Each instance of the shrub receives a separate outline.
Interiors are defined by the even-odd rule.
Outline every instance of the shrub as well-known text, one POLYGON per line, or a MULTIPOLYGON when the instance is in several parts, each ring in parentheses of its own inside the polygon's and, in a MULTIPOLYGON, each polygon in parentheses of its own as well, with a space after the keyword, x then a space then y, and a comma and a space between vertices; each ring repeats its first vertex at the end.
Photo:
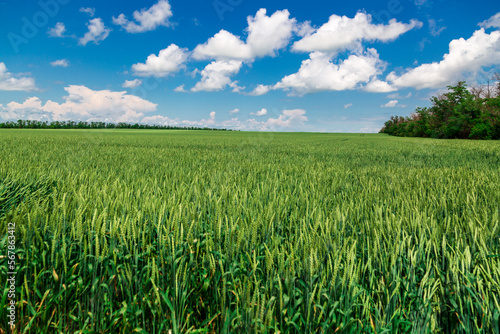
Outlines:
POLYGON ((462 81, 454 86, 448 86, 449 92, 431 98, 433 105, 429 108, 417 108, 410 117, 392 116, 390 120, 386 122, 380 132, 391 135, 409 137, 427 137, 449 139, 457 138, 462 139, 500 139, 500 89, 495 90, 497 96, 492 97, 492 91, 489 87, 486 94, 483 87, 474 87, 469 91, 466 83, 462 81))

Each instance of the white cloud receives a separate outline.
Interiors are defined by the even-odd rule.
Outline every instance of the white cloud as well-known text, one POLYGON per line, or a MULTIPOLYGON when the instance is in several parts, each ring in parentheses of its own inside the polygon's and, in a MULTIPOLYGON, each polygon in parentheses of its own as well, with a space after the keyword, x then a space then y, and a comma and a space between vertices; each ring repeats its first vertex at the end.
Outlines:
POLYGON ((29 91, 36 90, 35 81, 33 78, 25 76, 20 75, 15 75, 9 72, 4 62, 0 62, 0 91, 29 91))
POLYGON ((69 61, 65 59, 59 59, 61 60, 57 60, 50 63, 51 66, 56 67, 68 67, 69 65, 69 61))
MULTIPOLYGON (((225 30, 221 30, 205 43, 197 46, 194 50, 192 55, 194 59, 216 59, 202 71, 202 79, 191 91, 219 91, 228 85, 233 88, 233 92, 239 92, 244 88, 231 81, 230 76, 238 74, 243 62, 253 62, 255 58, 269 56, 274 57, 279 50, 287 46, 296 28, 296 19, 290 19, 288 10, 277 11, 270 16, 266 14, 266 9, 260 9, 254 17, 248 15, 247 20, 248 26, 245 31, 248 35, 245 42, 239 37, 225 30)), ((261 85, 254 90, 250 95, 261 95, 267 93, 268 89, 261 85)))
POLYGON ((397 105, 398 101, 399 100, 392 100, 390 101, 384 105, 381 105, 381 107, 395 107, 397 105))
POLYGON ((7 104, 7 110, 12 111, 18 110, 21 109, 41 109, 42 105, 41 100, 37 97, 29 97, 31 98, 27 98, 24 102, 20 104, 16 102, 11 102, 7 104))
POLYGON ((218 91, 224 89, 228 85, 232 84, 230 77, 238 73, 242 65, 242 61, 232 60, 218 60, 212 62, 205 67, 201 72, 202 78, 191 90, 195 92, 202 91, 218 91))
POLYGON ((310 58, 303 61, 301 66, 298 72, 284 77, 281 81, 272 88, 277 89, 291 90, 295 94, 304 94, 330 90, 335 91, 347 90, 359 88, 361 83, 366 83, 382 72, 385 67, 385 63, 380 60, 376 49, 369 49, 362 54, 353 54, 338 64, 331 62, 331 55, 321 52, 314 52, 310 54, 310 58))
POLYGON ((232 129, 243 130, 244 128, 244 123, 242 122, 237 118, 231 118, 231 119, 223 121, 217 124, 217 126, 228 129, 232 129))
POLYGON ((353 103, 349 103, 344 105, 344 109, 348 109, 353 106, 353 103))
POLYGON ((264 95, 270 91, 271 87, 270 87, 266 85, 260 84, 248 95, 257 96, 264 95))
POLYGON ((186 85, 183 84, 179 86, 174 89, 175 92, 187 92, 189 91, 185 90, 184 86, 186 85))
POLYGON ((122 87, 126 88, 130 88, 132 89, 136 88, 142 84, 142 80, 138 79, 133 79, 135 80, 125 80, 125 81, 122 85, 122 87))
MULTIPOLYGON (((209 127, 224 128, 228 129, 245 130, 254 130, 258 129, 254 124, 250 124, 248 121, 244 122, 235 117, 236 118, 231 118, 227 120, 216 122, 215 117, 215 112, 212 112, 209 119, 203 119, 198 121, 194 121, 186 120, 178 121, 177 124, 181 126, 209 127)), ((257 122, 261 127, 262 123, 257 122)))
POLYGON ((399 105, 398 102, 400 101, 396 100, 390 100, 390 101, 383 105, 381 105, 381 107, 386 108, 402 107, 403 108, 407 106, 405 105, 399 105))
POLYGON ((201 44, 196 47, 193 52, 193 58, 198 59, 205 59, 209 58, 214 59, 233 59, 246 60, 252 58, 252 52, 249 46, 247 45, 238 37, 225 30, 221 30, 207 41, 205 44, 201 44))
POLYGON ((41 107, 41 101, 36 97, 30 97, 25 100, 22 104, 20 104, 13 102, 8 103, 6 107, 0 106, 0 119, 13 121, 21 119, 26 120, 39 120, 46 121, 51 120, 49 113, 46 112, 40 109, 41 107))
POLYGON ((363 89, 368 92, 379 93, 384 93, 391 92, 396 90, 396 88, 392 86, 388 83, 375 78, 374 77, 363 89))
POLYGON ((241 91, 245 89, 245 86, 240 86, 238 85, 238 81, 233 81, 228 84, 232 89, 233 87, 232 92, 236 93, 240 93, 241 91))
POLYGON ((390 99, 401 99, 408 98, 412 97, 412 93, 410 91, 407 95, 403 96, 401 96, 401 95, 397 93, 389 94, 387 97, 390 99))
POLYGON ((480 71, 482 67, 492 66, 500 64, 500 31, 494 31, 489 34, 485 33, 484 28, 474 32, 474 34, 467 40, 463 38, 452 40, 449 45, 449 53, 445 54, 442 61, 438 62, 423 64, 415 68, 408 70, 403 74, 398 76, 394 71, 387 76, 386 80, 398 87, 413 87, 418 89, 429 88, 440 88, 454 83, 463 77, 464 74, 469 73, 474 74, 480 71))
POLYGON ((99 44, 99 43, 107 38, 111 30, 105 26, 101 18, 97 18, 90 20, 87 24, 88 30, 83 37, 79 39, 79 44, 85 46, 87 43, 92 42, 95 44, 99 44))
POLYGON ((294 109, 292 110, 283 110, 281 115, 277 118, 269 118, 263 125, 264 128, 288 127, 297 126, 303 126, 304 122, 309 121, 305 115, 306 111, 302 109, 294 109))
POLYGON ((254 57, 275 56, 277 51, 287 46, 291 38, 296 22, 295 18, 290 19, 288 10, 277 11, 270 16, 266 16, 266 9, 260 9, 253 18, 250 16, 247 18, 248 24, 247 32, 248 31, 247 43, 250 47, 254 57))
POLYGON ((210 127, 217 126, 216 121, 216 113, 217 112, 214 111, 210 112, 209 119, 203 119, 199 121, 194 121, 184 120, 180 122, 183 125, 187 126, 206 127, 210 127))
MULTIPOLYGON (((229 128, 239 130, 265 131, 276 130, 288 130, 302 127, 308 120, 305 115, 306 111, 302 109, 294 109, 292 110, 283 110, 277 118, 270 118, 261 121, 254 119, 247 119, 246 121, 242 121, 237 118, 232 118, 222 121, 216 121, 215 112, 211 111, 209 119, 202 119, 198 121, 190 121, 188 120, 176 121, 176 125, 187 126, 229 128)), ((267 109, 262 109, 259 116, 263 116, 267 114, 267 109)))
POLYGON ((157 105, 148 101, 133 95, 129 95, 125 91, 119 92, 115 92, 108 90, 95 91, 84 86, 77 86, 74 85, 64 88, 69 95, 62 98, 66 101, 62 103, 54 102, 50 100, 43 105, 41 100, 36 97, 27 98, 23 103, 11 102, 7 105, 7 109, 11 114, 24 115, 45 115, 51 120, 73 120, 115 122, 137 122, 143 117, 145 112, 151 112, 156 110, 157 105))
POLYGON ((177 125, 178 123, 177 121, 164 116, 158 115, 154 115, 156 116, 152 116, 144 117, 141 121, 141 123, 143 123, 151 125, 177 125))
POLYGON ((167 48, 160 51, 158 56, 153 54, 149 55, 145 63, 138 63, 133 65, 132 68, 135 74, 141 76, 147 76, 164 77, 176 72, 185 67, 184 63, 188 58, 187 49, 181 48, 174 44, 170 44, 167 48))
POLYGON ((490 18, 480 23, 479 24, 480 27, 487 28, 500 28, 500 12, 490 18))
POLYGON ((447 27, 438 26, 438 25, 435 19, 428 19, 429 29, 432 36, 438 36, 440 35, 442 31, 444 31, 447 27))
POLYGON ((64 34, 65 31, 66 33, 66 29, 64 23, 60 22, 57 22, 55 26, 55 27, 49 29, 47 33, 49 36, 50 37, 65 37, 64 34))
POLYGON ((381 41, 385 42, 394 40, 401 35, 412 29, 421 27, 422 23, 416 20, 412 20, 407 24, 399 22, 395 19, 390 20, 388 25, 378 24, 372 24, 372 19, 371 15, 359 11, 352 19, 345 16, 331 15, 328 22, 324 24, 313 33, 306 36, 300 40, 295 42, 292 47, 294 51, 311 52, 315 51, 330 52, 336 52, 344 50, 359 50, 361 46, 361 41, 381 41))
POLYGON ((260 9, 254 17, 250 16, 247 18, 248 26, 246 29, 248 35, 245 43, 240 38, 225 30, 222 30, 209 39, 206 43, 198 45, 193 52, 194 59, 216 59, 253 61, 256 57, 275 56, 277 51, 287 46, 291 38, 297 21, 289 18, 289 13, 287 10, 277 11, 270 16, 266 16, 266 9, 260 9))
POLYGON ((95 15, 95 8, 91 8, 89 7, 85 8, 83 7, 79 9, 80 12, 85 13, 92 17, 95 15))
POLYGON ((139 33, 154 30, 159 26, 170 26, 169 18, 172 16, 171 6, 167 0, 160 0, 160 1, 148 9, 142 9, 139 11, 134 11, 133 17, 136 22, 128 20, 124 14, 121 14, 117 17, 113 17, 113 23, 122 26, 128 33, 139 33))
POLYGON ((250 113, 250 115, 260 116, 264 116, 267 115, 267 111, 268 112, 266 108, 262 108, 262 109, 258 111, 255 113, 250 113))
POLYGON ((297 23, 295 27, 295 32, 298 36, 303 37, 312 35, 316 30, 314 27, 313 28, 310 21, 305 21, 301 23, 297 23))
POLYGON ((239 108, 235 108, 235 109, 229 111, 229 114, 232 114, 230 115, 238 113, 240 110, 239 108))

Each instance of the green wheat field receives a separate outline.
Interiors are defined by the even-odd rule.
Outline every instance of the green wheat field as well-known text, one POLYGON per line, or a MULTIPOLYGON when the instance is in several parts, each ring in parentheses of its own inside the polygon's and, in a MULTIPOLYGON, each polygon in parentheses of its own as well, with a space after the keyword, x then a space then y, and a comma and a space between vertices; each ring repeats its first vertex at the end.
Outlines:
POLYGON ((0 129, 0 235, 2 292, 0 298, 0 333, 249 333, 499 333, 500 303, 500 142, 391 137, 381 134, 269 133, 165 130, 50 130, 0 129), (11 329, 7 324, 7 223, 16 223, 16 327, 11 329))

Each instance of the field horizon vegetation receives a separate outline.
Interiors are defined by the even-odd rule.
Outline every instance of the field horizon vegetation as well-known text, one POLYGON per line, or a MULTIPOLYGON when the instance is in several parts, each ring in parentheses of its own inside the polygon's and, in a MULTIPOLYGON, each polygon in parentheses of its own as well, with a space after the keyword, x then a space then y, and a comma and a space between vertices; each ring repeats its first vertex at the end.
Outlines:
POLYGON ((92 121, 89 122, 85 121, 54 121, 24 120, 20 119, 15 121, 0 122, 0 128, 9 129, 81 129, 118 129, 153 130, 199 130, 222 131, 239 131, 230 129, 188 126, 160 125, 155 125, 140 123, 130 123, 122 122, 114 123, 110 122, 92 121))
MULTIPOLYGON (((17 309, 15 333, 431 333, 499 333, 500 258, 499 219, 500 143, 496 141, 445 140, 391 137, 385 134, 349 134, 126 130, 58 130, 0 129, 0 209, 1 249, 7 248, 6 227, 8 222, 16 223, 18 279, 16 283, 17 309)), ((0 332, 6 333, 7 290, 3 289, 0 308, 0 332)), ((6 259, 2 258, 1 275, 6 278, 6 259)))
POLYGON ((409 117, 393 116, 386 122, 380 132, 402 137, 426 137, 446 139, 500 139, 500 73, 497 73, 484 84, 469 87, 465 81, 460 81, 454 86, 447 86, 448 91, 431 97, 432 107, 419 107, 409 117))

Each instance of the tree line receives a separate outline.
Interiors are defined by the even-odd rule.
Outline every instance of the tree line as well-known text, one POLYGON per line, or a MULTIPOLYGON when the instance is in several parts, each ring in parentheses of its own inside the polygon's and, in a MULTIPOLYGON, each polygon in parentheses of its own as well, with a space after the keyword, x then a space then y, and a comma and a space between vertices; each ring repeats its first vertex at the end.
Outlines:
POLYGON ((153 125, 134 123, 136 124, 131 124, 122 122, 115 124, 116 123, 96 122, 87 122, 81 121, 77 122, 73 121, 52 121, 52 122, 33 120, 19 120, 17 121, 9 121, 0 123, 0 128, 15 128, 22 129, 20 128, 37 129, 150 129, 173 130, 200 130, 223 131, 234 131, 230 129, 225 129, 202 127, 196 127, 190 126, 186 127, 166 125, 153 125))
POLYGON ((460 81, 456 86, 448 86, 448 92, 431 98, 432 107, 417 108, 414 113, 407 117, 393 116, 386 122, 380 133, 385 133, 396 136, 417 137, 472 139, 500 139, 500 74, 496 74, 493 78, 483 85, 469 88, 465 81, 460 81))

